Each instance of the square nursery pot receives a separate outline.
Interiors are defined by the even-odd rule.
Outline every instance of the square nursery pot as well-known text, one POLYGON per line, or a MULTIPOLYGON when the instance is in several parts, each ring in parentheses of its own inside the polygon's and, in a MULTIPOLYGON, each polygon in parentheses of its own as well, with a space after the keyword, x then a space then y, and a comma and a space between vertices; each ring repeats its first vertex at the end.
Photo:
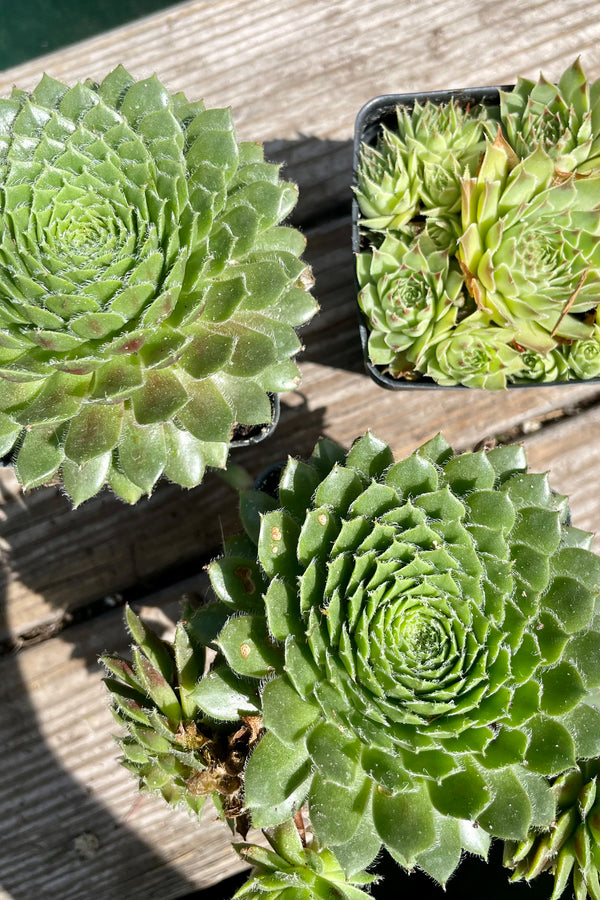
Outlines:
MULTIPOLYGON (((412 110, 416 102, 423 104, 427 101, 438 104, 444 104, 454 99, 464 108, 478 104, 498 107, 500 100, 500 91, 512 91, 513 85, 504 85, 426 92, 382 95, 369 100, 358 113, 355 124, 353 152, 353 187, 357 186, 361 145, 375 146, 383 125, 392 130, 396 127, 396 108, 400 106, 412 110)), ((375 382, 387 390, 457 389, 473 389, 463 385, 440 385, 427 375, 421 375, 413 380, 395 377, 385 371, 385 366, 375 364, 369 359, 368 342, 370 331, 367 318, 357 301, 358 322, 365 368, 375 382)), ((353 257, 366 249, 367 243, 360 231, 360 210, 356 195, 353 190, 352 209, 352 245, 353 257)), ((575 379, 538 382, 507 383, 506 388, 524 388, 594 383, 600 383, 600 377, 585 379, 575 379)), ((356 298, 360 289, 355 265, 354 275, 356 298)))

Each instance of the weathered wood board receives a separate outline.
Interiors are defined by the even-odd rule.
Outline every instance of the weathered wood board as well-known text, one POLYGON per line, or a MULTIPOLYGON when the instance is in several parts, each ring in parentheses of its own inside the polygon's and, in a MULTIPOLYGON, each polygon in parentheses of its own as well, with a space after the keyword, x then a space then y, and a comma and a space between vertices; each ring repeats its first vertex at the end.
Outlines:
MULTIPOLYGON (((138 794, 136 780, 117 763, 119 750, 112 736, 119 731, 111 715, 96 656, 104 649, 127 654, 127 642, 119 608, 92 623, 68 629, 59 636, 0 660, 0 790, 2 794, 0 822, 0 899, 5 900, 78 900, 105 897, 176 897, 207 886, 244 868, 230 845, 230 831, 208 803, 200 823, 182 810, 171 810, 161 799, 138 794)), ((178 588, 153 598, 140 611, 148 622, 166 631, 179 612, 178 588)), ((193 585, 203 591, 205 578, 193 585)))
MULTIPOLYGON (((269 442, 238 452, 233 459, 254 474, 287 454, 306 455, 321 433, 348 444, 368 426, 389 442, 398 457, 441 430, 459 450, 491 437, 524 440, 534 469, 550 471, 554 487, 572 495, 574 524, 593 530, 600 528, 600 498, 594 474, 600 451, 600 385, 511 390, 497 395, 465 390, 385 392, 363 373, 356 322, 349 225, 351 144, 355 114, 365 101, 379 93, 513 82, 518 74, 557 76, 579 53, 590 76, 600 76, 600 6, 578 0, 478 0, 367 0, 359 5, 351 0, 222 0, 218 3, 196 0, 0 74, 0 96, 13 85, 32 88, 44 72, 71 83, 88 76, 99 80, 121 61, 139 78, 156 71, 169 88, 204 98, 208 106, 231 105, 241 139, 264 139, 269 157, 285 163, 287 175, 300 183, 300 202, 294 218, 305 232, 322 313, 303 331, 302 386, 298 394, 283 396, 281 424, 269 442)), ((0 900, 30 900, 177 898, 233 872, 240 863, 228 847, 228 831, 208 814, 200 830, 183 812, 173 815, 160 802, 147 799, 138 805, 134 781, 115 764, 114 727, 100 683, 97 653, 126 645, 118 609, 53 634, 73 612, 104 596, 123 593, 150 594, 155 584, 173 586, 154 601, 175 616, 180 571, 191 578, 186 584, 205 591, 202 565, 236 523, 236 495, 213 473, 193 492, 162 484, 151 499, 131 509, 106 493, 73 512, 56 487, 21 496, 10 470, 0 470, 0 640, 19 645, 35 632, 47 640, 0 658, 0 747, 3 759, 0 810, 0 900)))

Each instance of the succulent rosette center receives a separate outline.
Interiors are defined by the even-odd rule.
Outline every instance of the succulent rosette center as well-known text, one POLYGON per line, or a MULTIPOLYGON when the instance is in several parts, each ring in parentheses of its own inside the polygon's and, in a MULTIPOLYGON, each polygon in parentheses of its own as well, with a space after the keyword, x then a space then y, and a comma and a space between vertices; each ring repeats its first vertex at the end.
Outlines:
POLYGON ((545 149, 555 146, 559 137, 564 131, 564 126, 557 115, 553 115, 548 110, 545 116, 541 118, 536 137, 545 149))
POLYGON ((561 236, 555 229, 550 229, 548 233, 526 233, 519 248, 523 262, 523 268, 533 268, 542 274, 552 272, 560 262, 562 245, 561 236), (558 242, 552 240, 558 238, 558 242))
POLYGON ((360 284, 359 303, 372 325, 369 346, 373 360, 379 364, 390 364, 400 351, 411 348, 410 360, 413 361, 423 344, 431 342, 434 336, 446 332, 455 323, 457 310, 463 303, 463 278, 456 264, 451 264, 447 251, 438 249, 428 235, 421 235, 411 241, 389 234, 379 248, 370 253, 360 254, 357 258, 357 271, 360 284))
MULTIPOLYGON (((445 715, 455 716, 450 728, 454 730, 467 727, 468 720, 460 721, 458 716, 481 701, 482 691, 475 689, 485 680, 490 646, 489 625, 477 607, 461 599, 471 585, 463 583, 459 562, 444 549, 434 547, 442 539, 425 523, 425 517, 415 511, 412 533, 406 537, 405 528, 388 525, 384 531, 389 547, 374 558, 356 551, 363 573, 360 585, 342 580, 330 593, 344 598, 341 604, 354 612, 342 628, 336 648, 357 684, 369 692, 373 715, 366 708, 364 715, 376 723, 386 716, 422 731, 424 740, 434 732, 442 733, 449 727, 445 715), (352 659, 344 651, 349 644, 353 647, 352 659), (386 581, 380 584, 383 571, 386 581)), ((381 741, 383 748, 389 744, 387 734, 381 741)), ((410 749, 413 740, 409 738, 406 745, 410 749)))
MULTIPOLYGON (((428 312, 432 302, 432 294, 425 280, 411 273, 406 280, 397 280, 391 284, 388 296, 391 305, 399 308, 399 312, 407 318, 411 313, 428 312)), ((386 290, 388 286, 385 282, 382 289, 386 290)))
POLYGON ((308 463, 290 460, 282 473, 277 500, 253 491, 242 497, 241 513, 247 536, 225 545, 225 556, 208 567, 212 583, 229 618, 216 641, 231 668, 242 678, 267 679, 261 694, 265 733, 245 772, 245 801, 257 826, 281 822, 307 800, 314 831, 350 870, 369 864, 383 842, 403 866, 419 865, 443 883, 457 864, 463 848, 485 853, 489 835, 524 838, 530 828, 548 827, 555 811, 547 778, 600 751, 600 713, 586 702, 587 693, 600 679, 600 636, 593 618, 600 579, 599 559, 588 551, 590 536, 567 525, 564 499, 551 493, 545 476, 530 475, 520 447, 455 456, 441 437, 395 465, 389 447, 367 434, 346 454, 330 442, 320 441, 308 463))

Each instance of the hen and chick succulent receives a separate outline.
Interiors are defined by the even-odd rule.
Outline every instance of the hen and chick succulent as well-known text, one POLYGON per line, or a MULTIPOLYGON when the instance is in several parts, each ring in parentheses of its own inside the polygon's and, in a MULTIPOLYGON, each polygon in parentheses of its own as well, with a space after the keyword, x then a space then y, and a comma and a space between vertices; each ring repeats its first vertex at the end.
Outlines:
POLYGON ((249 879, 234 896, 231 900, 368 900, 369 894, 362 888, 376 882, 376 876, 364 872, 357 872, 348 877, 334 854, 329 850, 320 846, 314 839, 308 847, 303 822, 299 823, 305 839, 300 834, 295 820, 289 819, 272 829, 264 829, 264 834, 272 849, 253 844, 235 844, 234 848, 242 859, 254 867, 249 879))
POLYGON ((127 734, 118 743, 123 754, 122 764, 138 778, 140 790, 157 792, 171 805, 184 805, 192 814, 200 815, 207 797, 211 796, 224 817, 245 837, 249 824, 243 810, 242 771, 262 729, 258 696, 243 698, 230 679, 230 714, 221 702, 216 721, 211 715, 211 675, 203 678, 206 665, 206 650, 201 638, 196 632, 193 614, 178 623, 173 641, 162 639, 128 607, 126 613, 127 628, 133 640, 132 661, 111 653, 100 659, 109 674, 105 682, 111 696, 113 716, 127 734))
POLYGON ((297 187, 280 179, 279 166, 265 162, 261 144, 236 141, 230 110, 209 108, 168 91, 156 77, 137 82, 120 66, 99 84, 87 81, 70 88, 46 75, 30 93, 16 89, 0 106, 0 456, 14 450, 15 472, 25 488, 60 479, 76 506, 106 485, 130 503, 150 492, 161 475, 186 488, 200 483, 206 466, 224 467, 234 428, 272 422, 271 393, 296 388, 300 374, 292 358, 301 347, 294 328, 311 318, 317 306, 309 295, 310 271, 300 257, 306 241, 296 229, 280 225, 296 204, 297 187))
MULTIPOLYGON (((530 474, 522 447, 513 446, 456 455, 440 435, 397 463, 387 445, 368 432, 347 451, 322 438, 308 461, 287 460, 274 495, 259 491, 241 492, 240 511, 244 534, 229 539, 207 571, 217 600, 185 618, 164 666, 151 646, 145 662, 136 650, 132 666, 108 656, 114 702, 129 732, 122 744, 127 764, 147 786, 190 805, 188 795, 214 757, 182 747, 183 735, 214 739, 211 728, 222 734, 221 747, 253 726, 240 775, 243 815, 271 835, 286 834, 301 809, 308 816, 315 844, 241 849, 241 856, 259 867, 240 897, 358 897, 365 873, 384 846, 404 869, 420 868, 445 885, 466 851, 486 857, 492 837, 511 842, 507 858, 519 878, 535 874, 536 842, 550 841, 558 854, 563 830, 571 862, 578 852, 562 824, 567 806, 594 792, 600 733, 597 690, 600 685, 600 558, 590 551, 591 535, 570 525, 566 498, 551 491, 546 475, 530 474), (580 769, 582 774, 570 801, 562 787, 580 769), (217 652, 210 670, 204 675, 204 645, 217 652)), ((585 860, 596 860, 595 800, 580 803, 587 830, 585 860)), ((594 885, 595 873, 577 857, 573 878, 594 885)), ((146 639, 130 613, 130 627, 138 645, 146 639)), ((542 869, 555 864, 549 855, 542 869)))
POLYGON ((356 261, 360 303, 369 331, 368 351, 371 362, 396 378, 419 379, 426 376, 439 384, 497 389, 509 384, 597 378, 598 333, 596 322, 600 284, 600 80, 589 85, 577 60, 554 86, 541 77, 537 83, 520 78, 513 91, 499 91, 499 106, 472 105, 470 98, 451 97, 447 103, 415 102, 413 111, 398 106, 396 127, 383 126, 374 146, 363 145, 356 186, 363 246, 356 261), (443 317, 439 312, 439 297, 446 299, 443 317))

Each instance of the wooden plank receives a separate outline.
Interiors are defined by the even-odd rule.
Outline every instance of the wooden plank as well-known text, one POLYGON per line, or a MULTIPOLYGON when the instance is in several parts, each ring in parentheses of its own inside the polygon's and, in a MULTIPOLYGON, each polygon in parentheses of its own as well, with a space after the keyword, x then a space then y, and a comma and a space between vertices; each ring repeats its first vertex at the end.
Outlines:
MULTIPOLYGON (((0 736, 2 812, 0 819, 0 900, 79 900, 83 897, 106 900, 118 897, 136 900, 152 896, 167 900, 207 886, 244 868, 230 846, 230 829, 217 818, 213 807, 206 807, 200 823, 182 810, 172 810, 159 798, 138 794, 136 780, 117 763, 118 749, 112 737, 119 730, 110 714, 97 656, 106 649, 127 654, 127 642, 120 608, 96 620, 92 628, 87 624, 68 629, 61 636, 0 660, 0 736)), ((179 613, 178 589, 148 599, 140 613, 164 632, 179 613)), ((179 587, 205 591, 205 576, 179 587)))
MULTIPOLYGON (((39 489, 24 497, 18 493, 12 471, 0 470, 0 541, 1 567, 0 596, 5 595, 6 621, 0 624, 0 641, 53 625, 68 611, 98 598, 138 585, 149 590, 154 578, 178 565, 195 565, 197 570, 220 545, 221 534, 237 530, 237 500, 234 493, 212 472, 199 488, 186 492, 173 485, 161 484, 151 499, 129 508, 106 491, 74 512, 58 488, 39 489)), ((288 394, 283 397, 281 422, 273 437, 254 447, 235 451, 233 461, 246 467, 253 477, 273 461, 308 454, 322 433, 347 445, 368 426, 389 443, 398 456, 405 455, 440 430, 461 450, 535 417, 600 397, 599 385, 587 385, 513 390, 495 394, 468 390, 390 392, 379 388, 363 371, 356 319, 348 219, 344 217, 309 231, 309 261, 314 265, 322 311, 302 334, 307 348, 302 363, 303 384, 299 394, 288 394)))
POLYGON ((186 89, 193 98, 203 96, 209 105, 232 105, 243 137, 255 139, 293 138, 298 134, 348 138, 357 111, 370 97, 391 91, 431 90, 448 87, 511 83, 519 74, 535 76, 541 67, 549 77, 555 77, 580 53, 592 76, 600 74, 600 7, 591 0, 504 0, 422 0, 418 3, 389 0, 365 0, 358 8, 354 0, 273 0, 267 4, 259 0, 187 2, 95 38, 5 71, 0 76, 0 94, 17 81, 21 87, 33 87, 44 71, 68 81, 89 77, 100 78, 121 61, 140 77, 156 71, 172 89, 186 89), (464 52, 472 39, 477 52, 464 52))

